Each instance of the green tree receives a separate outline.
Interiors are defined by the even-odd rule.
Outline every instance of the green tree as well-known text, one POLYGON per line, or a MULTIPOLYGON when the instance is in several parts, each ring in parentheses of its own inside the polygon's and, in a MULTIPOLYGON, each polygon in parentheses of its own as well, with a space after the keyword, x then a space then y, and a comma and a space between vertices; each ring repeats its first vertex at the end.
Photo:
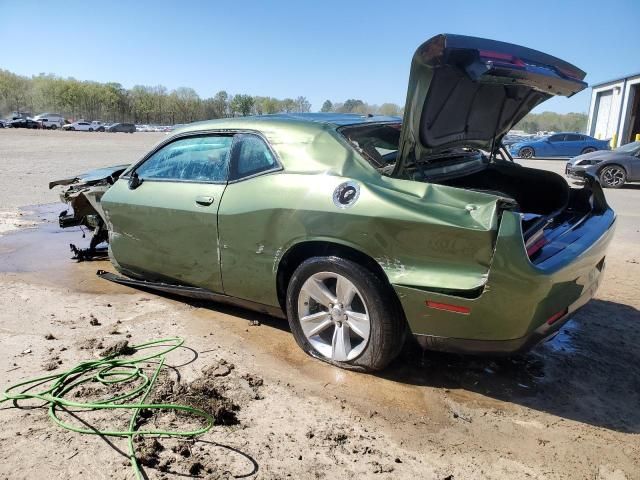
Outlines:
POLYGON ((229 94, 225 91, 219 91, 214 95, 213 100, 213 118, 222 118, 227 116, 229 112, 229 94))
POLYGON ((240 113, 242 116, 246 116, 250 114, 254 106, 255 101, 253 97, 249 95, 244 94, 240 94, 234 96, 230 103, 231 105, 232 111, 240 113))
POLYGON ((342 106, 341 106, 339 111, 343 113, 352 113, 359 109, 365 105, 363 101, 358 99, 347 99, 342 106))
POLYGON ((398 105, 391 103, 384 103, 379 107, 378 112, 379 114, 389 116, 399 116, 401 111, 401 109, 398 105))
POLYGON ((320 112, 332 112, 333 110, 333 105, 331 101, 327 99, 323 104, 320 110, 320 112))
POLYGON ((307 100, 307 98, 303 96, 300 96, 295 99, 295 111, 301 113, 305 113, 310 112, 311 107, 311 103, 307 100))

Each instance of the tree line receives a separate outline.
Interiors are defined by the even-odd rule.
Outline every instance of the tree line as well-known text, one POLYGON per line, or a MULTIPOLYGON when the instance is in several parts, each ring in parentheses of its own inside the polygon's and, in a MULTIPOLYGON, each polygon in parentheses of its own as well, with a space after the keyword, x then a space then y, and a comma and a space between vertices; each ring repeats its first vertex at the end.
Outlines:
POLYGON ((528 133, 536 133, 540 131, 571 132, 585 133, 588 121, 588 115, 584 113, 572 113, 562 114, 547 111, 538 114, 532 113, 525 116, 513 129, 521 129, 528 133))
MULTIPOLYGON (((18 75, 0 68, 0 114, 5 115, 13 111, 27 111, 34 114, 42 112, 59 113, 70 119, 77 119, 159 124, 189 123, 194 121, 227 117, 279 113, 309 112, 312 106, 305 96, 281 99, 265 96, 253 96, 246 94, 231 94, 221 90, 211 97, 201 98, 193 88, 183 87, 170 90, 161 85, 153 86, 137 85, 129 89, 116 82, 81 81, 73 78, 64 78, 50 74, 41 74, 30 77, 18 75)), ((514 128, 533 133, 543 130, 550 131, 585 131, 588 115, 581 113, 558 114, 551 111, 537 114, 529 114, 514 128)), ((403 108, 395 103, 369 104, 359 99, 352 99, 341 102, 325 101, 319 111, 324 112, 375 114, 391 116, 402 116, 403 108)))
MULTIPOLYGON (((116 82, 81 81, 73 78, 64 78, 50 74, 41 74, 30 77, 18 75, 6 70, 0 70, 0 114, 7 114, 14 111, 37 113, 44 112, 59 113, 70 119, 79 119, 158 124, 172 124, 227 117, 277 113, 310 112, 311 104, 305 96, 280 99, 272 97, 243 94, 232 95, 223 90, 210 97, 202 99, 193 88, 183 87, 170 90, 161 85, 153 86, 137 85, 129 89, 116 82)), ((386 103, 380 106, 367 104, 361 100, 350 99, 342 103, 333 103, 327 99, 321 111, 339 112, 376 113, 388 115, 397 115, 401 113, 400 107, 394 104, 386 103)))

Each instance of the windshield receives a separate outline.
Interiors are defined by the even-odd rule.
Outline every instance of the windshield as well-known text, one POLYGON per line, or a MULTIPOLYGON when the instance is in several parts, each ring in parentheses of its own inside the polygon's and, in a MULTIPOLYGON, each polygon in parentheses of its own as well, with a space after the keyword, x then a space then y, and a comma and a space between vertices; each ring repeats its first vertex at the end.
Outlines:
POLYGON ((351 145, 368 160, 371 165, 383 174, 389 174, 393 171, 396 162, 400 136, 401 126, 401 122, 395 123, 361 124, 342 127, 338 130, 351 145))
POLYGON ((617 152, 634 154, 639 152, 640 150, 640 141, 636 141, 619 147, 614 150, 617 152))

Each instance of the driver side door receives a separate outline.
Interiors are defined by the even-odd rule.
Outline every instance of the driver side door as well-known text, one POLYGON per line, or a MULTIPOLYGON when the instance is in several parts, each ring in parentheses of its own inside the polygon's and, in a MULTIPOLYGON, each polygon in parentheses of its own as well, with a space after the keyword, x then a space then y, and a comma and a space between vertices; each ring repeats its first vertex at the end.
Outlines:
POLYGON ((217 219, 219 205, 227 185, 228 165, 233 135, 198 134, 176 139, 160 147, 107 191, 102 200, 109 228, 111 260, 125 273, 154 281, 165 281, 204 288, 217 292, 222 292, 220 270, 217 219))

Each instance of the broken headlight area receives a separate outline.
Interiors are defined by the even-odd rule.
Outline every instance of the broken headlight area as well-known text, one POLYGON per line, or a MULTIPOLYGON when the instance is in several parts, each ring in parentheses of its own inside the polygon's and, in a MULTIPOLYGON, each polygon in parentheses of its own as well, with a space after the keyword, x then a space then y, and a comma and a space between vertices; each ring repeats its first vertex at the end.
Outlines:
POLYGON ((61 228, 79 227, 84 228, 92 232, 88 248, 80 248, 73 244, 69 244, 73 254, 73 258, 82 261, 105 257, 107 252, 106 244, 108 240, 108 232, 101 203, 101 199, 104 194, 119 177, 128 166, 118 166, 95 170, 75 177, 54 181, 49 184, 50 189, 59 185, 67 186, 60 194, 61 201, 69 205, 71 209, 66 209, 59 214, 59 224, 61 228))

